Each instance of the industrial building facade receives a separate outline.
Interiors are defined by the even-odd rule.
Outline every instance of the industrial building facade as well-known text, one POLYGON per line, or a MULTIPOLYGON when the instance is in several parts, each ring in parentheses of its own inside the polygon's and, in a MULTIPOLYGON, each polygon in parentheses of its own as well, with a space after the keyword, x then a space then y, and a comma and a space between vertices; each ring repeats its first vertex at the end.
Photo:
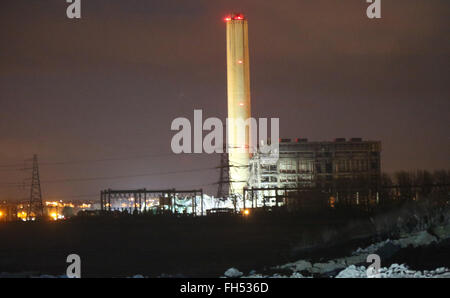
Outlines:
MULTIPOLYGON (((250 154, 251 141, 250 130, 244 124, 228 126, 227 143, 229 179, 229 193, 245 197, 245 188, 268 189, 274 189, 277 194, 277 188, 335 187, 344 185, 346 181, 350 181, 353 186, 363 183, 378 184, 381 174, 380 156, 381 148, 381 143, 377 141, 364 141, 359 138, 347 139, 337 139, 331 142, 310 142, 306 139, 285 139, 280 141, 278 152, 250 154)), ((234 13, 225 18, 227 37, 227 73, 228 119, 245 121, 251 118, 250 78, 248 32, 248 22, 246 17, 239 13, 234 13)))
POLYGON ((381 148, 381 141, 364 141, 358 137, 349 140, 339 139, 329 142, 310 142, 306 139, 280 139, 279 158, 275 159, 261 153, 253 155, 249 165, 250 171, 249 188, 290 188, 325 187, 333 187, 345 181, 362 181, 374 185, 379 182, 381 174, 381 164, 380 160, 381 148))

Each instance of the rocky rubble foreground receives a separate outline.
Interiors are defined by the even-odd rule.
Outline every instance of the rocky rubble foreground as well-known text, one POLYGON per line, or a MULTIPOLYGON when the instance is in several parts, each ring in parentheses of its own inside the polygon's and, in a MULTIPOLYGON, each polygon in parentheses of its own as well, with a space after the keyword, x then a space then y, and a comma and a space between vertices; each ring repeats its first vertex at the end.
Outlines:
MULTIPOLYGON (((246 276, 236 268, 231 268, 224 273, 225 277, 235 278, 237 277, 260 278, 264 277, 279 278, 288 277, 292 278, 313 277, 359 278, 363 278, 367 277, 367 258, 371 254, 376 254, 382 258, 387 258, 403 249, 411 247, 415 248, 429 245, 433 243, 437 243, 450 238, 450 225, 434 227, 428 231, 422 231, 403 235, 398 239, 393 240, 389 239, 376 243, 364 248, 359 248, 353 252, 351 256, 344 257, 321 262, 314 263, 307 260, 301 260, 270 268, 274 271, 280 271, 280 273, 273 273, 269 275, 262 274, 252 271, 246 276)), ((448 268, 443 267, 432 270, 417 271, 409 269, 408 265, 402 264, 392 264, 388 267, 382 267, 376 277, 387 278, 417 278, 440 277, 450 278, 450 272, 448 268)))

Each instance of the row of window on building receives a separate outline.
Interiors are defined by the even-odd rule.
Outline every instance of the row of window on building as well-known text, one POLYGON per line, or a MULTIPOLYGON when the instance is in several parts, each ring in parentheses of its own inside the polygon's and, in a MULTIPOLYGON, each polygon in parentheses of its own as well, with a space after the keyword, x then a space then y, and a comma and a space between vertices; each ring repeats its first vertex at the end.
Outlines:
POLYGON ((350 160, 346 160, 337 160, 333 162, 318 162, 303 160, 298 161, 292 160, 280 161, 277 169, 277 165, 265 165, 261 166, 262 172, 276 172, 290 174, 315 173, 319 174, 324 173, 333 173, 360 172, 364 172, 378 169, 378 162, 365 159, 358 159, 350 160), (334 163, 334 169, 332 168, 334 163))

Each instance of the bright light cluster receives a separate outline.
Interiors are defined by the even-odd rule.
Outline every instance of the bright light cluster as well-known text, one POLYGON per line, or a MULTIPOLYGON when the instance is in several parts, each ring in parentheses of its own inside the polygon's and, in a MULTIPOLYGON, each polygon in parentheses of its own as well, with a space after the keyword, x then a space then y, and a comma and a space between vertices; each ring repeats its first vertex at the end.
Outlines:
MULTIPOLYGON (((65 203, 61 200, 59 201, 46 201, 45 204, 46 206, 57 207, 70 207, 74 208, 75 207, 74 204, 70 203, 65 203)), ((89 205, 90 207, 90 204, 84 204, 80 206, 89 205)), ((79 207, 82 208, 83 210, 83 207, 79 207)), ((87 208, 89 208, 88 206, 87 208)))
POLYGON ((227 22, 234 20, 243 20, 245 19, 244 15, 240 14, 236 14, 238 15, 224 17, 226 18, 224 20, 227 22))

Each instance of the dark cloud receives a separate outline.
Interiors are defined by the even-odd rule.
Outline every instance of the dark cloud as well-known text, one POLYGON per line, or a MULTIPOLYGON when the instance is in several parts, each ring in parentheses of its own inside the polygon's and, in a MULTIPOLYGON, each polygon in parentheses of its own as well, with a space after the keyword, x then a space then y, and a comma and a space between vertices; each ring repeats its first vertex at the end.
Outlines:
MULTIPOLYGON (((231 11, 244 11, 250 19, 251 72, 253 112, 256 117, 281 117, 281 135, 288 137, 305 137, 316 140, 359 136, 383 141, 383 168, 387 171, 422 168, 432 169, 449 167, 450 140, 448 135, 449 87, 449 2, 445 0, 383 1, 383 19, 371 21, 365 17, 366 0, 334 1, 328 0, 306 1, 291 0, 275 1, 193 1, 96 0, 82 1, 82 20, 70 20, 65 17, 66 1, 3 0, 0 12, 0 32, 3 46, 0 52, 0 161, 4 164, 14 163, 37 153, 43 161, 53 161, 163 153, 170 154, 170 123, 177 116, 192 117, 194 108, 203 108, 206 116, 226 117, 225 28, 222 18, 231 11)), ((219 156, 167 157, 163 158, 60 167, 42 168, 42 179, 102 176, 214 166, 219 162, 219 156)), ((167 176, 108 181, 44 185, 44 193, 50 196, 91 193, 106 187, 163 187, 207 184, 218 180, 218 175, 208 172, 178 175, 171 181, 167 176)), ((6 182, 20 181, 26 172, 0 171, 0 177, 6 182)), ((22 196, 22 191, 0 188, 2 198, 22 196)))

